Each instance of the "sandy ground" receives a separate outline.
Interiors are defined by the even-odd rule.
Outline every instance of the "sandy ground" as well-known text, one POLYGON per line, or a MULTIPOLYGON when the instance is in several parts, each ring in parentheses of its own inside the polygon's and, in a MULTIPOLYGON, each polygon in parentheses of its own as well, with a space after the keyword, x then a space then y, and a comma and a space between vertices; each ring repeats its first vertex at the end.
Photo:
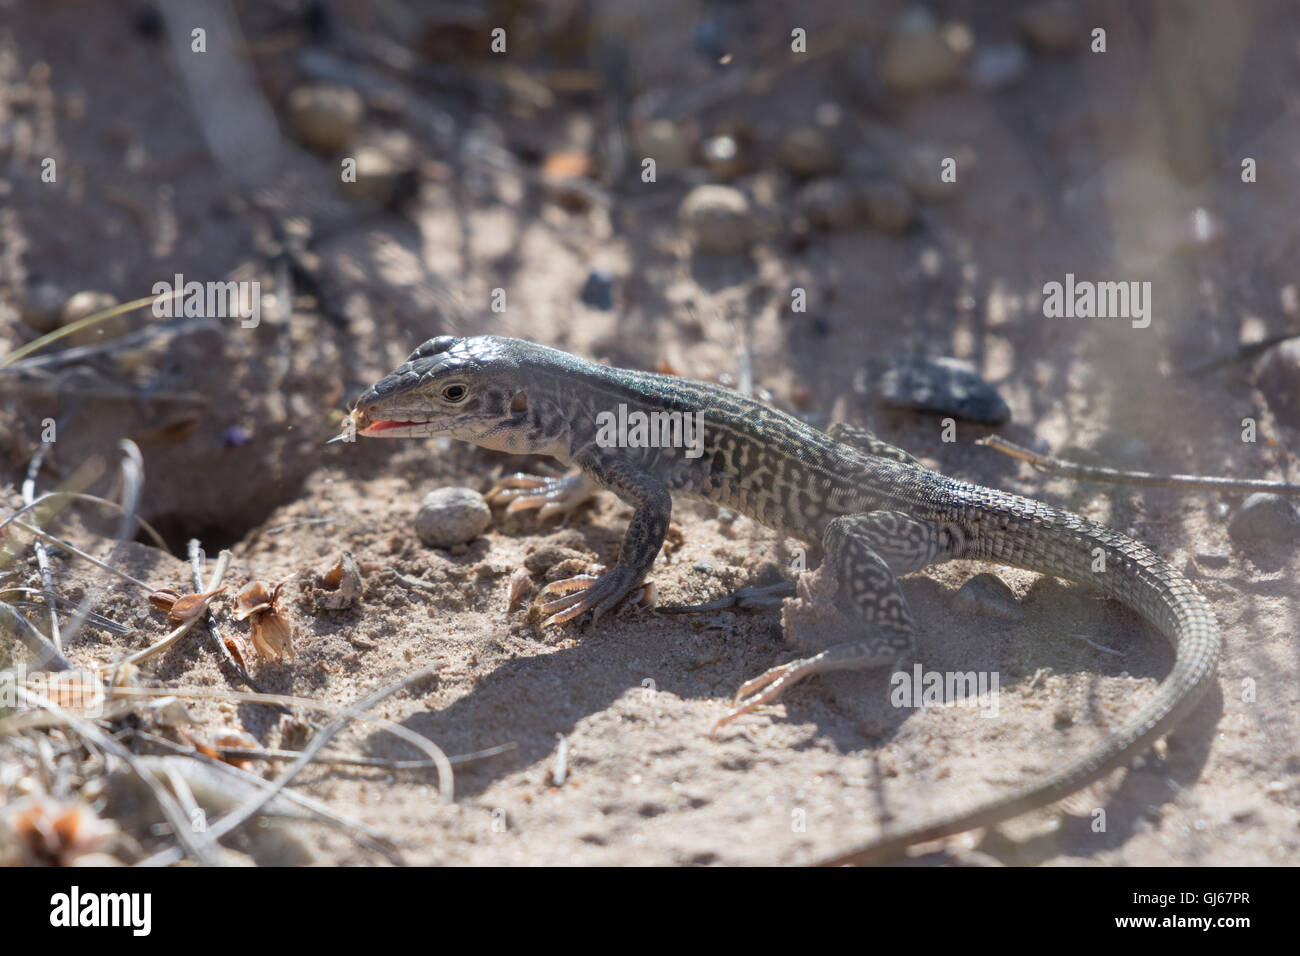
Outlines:
MULTIPOLYGON (((1280 419, 1254 384, 1250 362, 1180 378, 1171 369, 1297 325, 1283 289, 1294 282, 1297 22, 1287 7, 1252 4, 1250 18, 1134 19, 1105 3, 1084 10, 1111 29, 1110 53, 1031 57, 1026 78, 1001 93, 962 89, 909 99, 883 117, 854 104, 832 59, 793 71, 760 95, 741 97, 698 120, 746 119, 765 150, 820 102, 841 107, 830 134, 848 167, 904 168, 907 150, 921 144, 963 157, 956 196, 918 205, 918 223, 902 237, 858 229, 818 236, 804 249, 773 238, 734 263, 694 256, 674 213, 689 184, 672 177, 605 210, 565 211, 501 173, 463 185, 428 183, 411 217, 334 207, 331 165, 294 148, 290 203, 320 201, 322 274, 349 295, 347 329, 305 314, 246 333, 229 328, 146 349, 141 360, 205 399, 196 431, 178 442, 144 444, 149 514, 178 549, 189 535, 234 552, 230 584, 297 576, 284 590, 298 657, 250 665, 267 690, 344 704, 430 664, 437 678, 374 709, 456 754, 512 743, 513 751, 458 768, 451 806, 429 772, 313 767, 301 776, 303 790, 392 837, 407 864, 795 864, 843 851, 881 831, 1001 795, 1081 755, 1155 690, 1173 655, 1137 616, 1087 590, 1026 572, 956 562, 906 578, 926 670, 996 672, 1001 689, 996 717, 968 708, 896 709, 884 675, 837 674, 804 682, 776 707, 707 736, 741 682, 792 656, 775 609, 674 618, 635 608, 590 626, 543 629, 506 605, 511 574, 531 554, 555 545, 594 565, 611 563, 631 510, 605 495, 561 528, 501 515, 481 538, 455 550, 426 549, 413 535, 414 512, 428 489, 451 485, 487 490, 499 476, 540 462, 438 442, 325 444, 348 400, 432 334, 510 333, 620 364, 715 380, 752 355, 755 384, 823 426, 836 417, 864 423, 946 473, 1065 505, 1147 541, 1194 581, 1214 606, 1226 640, 1217 690, 1150 756, 1052 810, 947 842, 924 862, 1156 865, 1293 863, 1300 845, 1298 554, 1240 551, 1225 528, 1242 495, 1110 489, 1045 478, 973 443, 990 429, 966 423, 944 444, 938 416, 883 410, 854 398, 852 380, 871 358, 901 351, 969 359, 1012 407, 1006 437, 1059 450, 1141 439, 1151 470, 1298 480, 1300 421, 1280 419), (1043 318, 1041 287, 1067 273, 1153 282, 1153 324, 1043 318), (315 602, 307 579, 345 549, 364 569, 361 605, 333 612, 315 602), (1016 623, 953 599, 970 575, 994 570, 1025 611, 1016 623), (617 277, 618 307, 599 312, 577 297, 593 265, 617 277), (1186 219, 1199 206, 1223 225, 1218 242, 1188 243, 1186 219), (1185 103, 1172 92, 1190 75, 1217 95, 1185 103), (1240 155, 1258 158, 1259 182, 1244 186, 1237 173, 1240 155), (809 289, 809 313, 789 312, 791 287, 809 289), (509 290, 504 315, 486 307, 494 287, 509 290), (233 448, 220 439, 235 424, 253 437, 233 448), (1241 442, 1242 418, 1258 420, 1258 442, 1241 442), (1216 55, 1191 58, 1209 34, 1216 55)), ((72 3, 23 7, 0 31, 0 86, 21 87, 35 62, 50 64, 52 142, 84 187, 75 197, 49 192, 14 174, 0 217, 7 253, 0 294, 13 310, 37 277, 133 296, 177 270, 216 276, 262 262, 247 252, 257 230, 239 215, 211 216, 223 193, 177 87, 149 81, 157 56, 114 14, 72 3), (126 189, 149 206, 168 185, 181 238, 160 248, 155 218, 136 223, 111 199, 126 189), (84 17, 103 17, 102 30, 67 30, 84 17), (128 163, 133 142, 142 145, 144 170, 128 163), (112 58, 112 83, 93 79, 112 58)), ((755 523, 684 502, 673 511, 681 542, 652 571, 662 604, 695 603, 769 576, 795 546, 755 523)), ((72 407, 66 379, 60 397, 10 390, 4 398, 6 507, 20 505, 17 488, 46 414, 66 415, 50 473, 66 476, 83 458, 167 423, 177 410, 113 400, 72 407)), ((107 661, 159 639, 169 626, 134 590, 114 585, 95 609, 139 628, 124 639, 91 628, 67 651, 74 662, 107 661)), ((302 746, 302 722, 255 705, 192 702, 193 736, 240 728, 266 746, 302 746)), ((655 74, 657 50, 681 50, 680 4, 630 5, 640 77, 684 91, 710 73, 655 74)), ((148 687, 233 687, 198 631, 140 672, 148 687)), ((591 113, 562 109, 503 126, 556 147, 585 144, 591 113)), ((384 864, 343 832, 315 825, 294 832, 314 862, 384 864)), ((761 212, 788 219, 795 187, 765 159, 742 183, 761 212)), ((185 562, 141 544, 119 557, 155 586, 191 590, 185 562)), ((952 4, 935 10, 971 25, 979 43, 1015 38, 1015 15, 952 4)), ((339 747, 393 759, 415 755, 384 732, 349 730, 339 747)), ((276 106, 294 77, 281 61, 258 58, 259 80, 276 106)), ((74 598, 96 578, 62 556, 54 570, 74 598)), ((255 662, 247 627, 218 602, 219 624, 255 662)), ((64 526, 101 555, 108 521, 64 526)), ((35 566, 26 550, 13 568, 29 579, 35 566)))

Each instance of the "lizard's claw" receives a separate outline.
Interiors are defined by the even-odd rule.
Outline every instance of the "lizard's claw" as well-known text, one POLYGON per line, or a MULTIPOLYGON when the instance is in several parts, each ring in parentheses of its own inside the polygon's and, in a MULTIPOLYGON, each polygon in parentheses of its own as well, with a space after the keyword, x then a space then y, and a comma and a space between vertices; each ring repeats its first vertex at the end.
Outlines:
POLYGON ((563 623, 579 616, 589 610, 593 611, 593 621, 634 594, 638 601, 653 593, 653 585, 647 582, 640 585, 629 573, 616 569, 598 578, 592 575, 580 575, 550 583, 539 592, 535 600, 539 613, 546 616, 541 626, 563 623), (548 600, 554 593, 563 595, 548 600))
POLYGON ((794 684, 806 677, 826 669, 827 654, 823 652, 812 657, 793 661, 773 667, 741 685, 733 700, 734 707, 712 726, 710 736, 715 735, 722 727, 741 715, 748 713, 765 704, 773 702, 794 684))
POLYGON ((566 518, 593 495, 594 490, 580 471, 560 477, 541 476, 518 472, 499 481, 484 497, 492 504, 507 504, 506 514, 510 515, 528 510, 539 509, 538 518, 544 520, 556 514, 566 518))

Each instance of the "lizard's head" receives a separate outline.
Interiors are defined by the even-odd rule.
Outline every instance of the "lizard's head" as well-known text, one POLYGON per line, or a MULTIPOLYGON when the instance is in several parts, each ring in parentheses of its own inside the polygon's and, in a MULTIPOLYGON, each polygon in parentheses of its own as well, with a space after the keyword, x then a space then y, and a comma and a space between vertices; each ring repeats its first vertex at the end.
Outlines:
POLYGON ((451 437, 490 448, 525 453, 546 450, 552 438, 538 435, 536 414, 530 414, 525 368, 509 345, 513 340, 487 336, 464 338, 440 336, 421 344, 400 367, 361 394, 351 415, 358 434, 370 437, 451 437))

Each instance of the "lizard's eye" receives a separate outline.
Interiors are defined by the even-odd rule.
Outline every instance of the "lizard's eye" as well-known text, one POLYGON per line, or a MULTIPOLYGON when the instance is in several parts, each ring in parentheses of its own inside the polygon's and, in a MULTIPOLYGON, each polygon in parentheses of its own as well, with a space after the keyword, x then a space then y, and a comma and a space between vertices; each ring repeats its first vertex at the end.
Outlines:
POLYGON ((464 400, 468 393, 467 386, 461 383, 454 383, 445 386, 441 393, 444 400, 450 403, 458 403, 464 400))

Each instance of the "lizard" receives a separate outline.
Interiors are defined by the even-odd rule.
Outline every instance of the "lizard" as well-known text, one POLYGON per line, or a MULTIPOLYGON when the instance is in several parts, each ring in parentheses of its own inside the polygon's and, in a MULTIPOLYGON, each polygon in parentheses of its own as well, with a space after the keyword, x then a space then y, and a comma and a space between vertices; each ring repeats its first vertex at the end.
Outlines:
MULTIPOLYGON (((862 636, 771 668, 743 684, 715 729, 776 699, 800 680, 825 671, 894 667, 915 652, 915 623, 897 578, 941 561, 973 558, 1090 584, 1153 623, 1173 647, 1175 663, 1154 694, 1103 741, 1072 763, 1012 793, 912 828, 887 830, 874 844, 830 862, 882 862, 919 843, 994 824, 1056 802, 1130 762, 1182 719, 1214 679, 1222 640, 1213 610, 1190 581, 1146 545, 1102 524, 1036 500, 946 476, 864 428, 837 422, 824 430, 723 386, 662 374, 611 367, 519 338, 442 335, 420 345, 401 366, 360 394, 351 413, 352 428, 365 437, 446 437, 509 453, 547 455, 573 467, 562 478, 517 474, 498 484, 490 496, 516 510, 565 511, 605 488, 634 508, 615 565, 602 575, 582 575, 550 583, 535 596, 546 627, 590 614, 593 621, 638 593, 666 537, 674 495, 705 500, 743 514, 784 535, 820 544, 838 586, 835 599, 854 620, 862 636), (619 409, 694 417, 703 427, 696 446, 613 440, 600 429, 601 413, 619 409)), ((773 593, 790 593, 794 585, 785 581, 773 593)))

